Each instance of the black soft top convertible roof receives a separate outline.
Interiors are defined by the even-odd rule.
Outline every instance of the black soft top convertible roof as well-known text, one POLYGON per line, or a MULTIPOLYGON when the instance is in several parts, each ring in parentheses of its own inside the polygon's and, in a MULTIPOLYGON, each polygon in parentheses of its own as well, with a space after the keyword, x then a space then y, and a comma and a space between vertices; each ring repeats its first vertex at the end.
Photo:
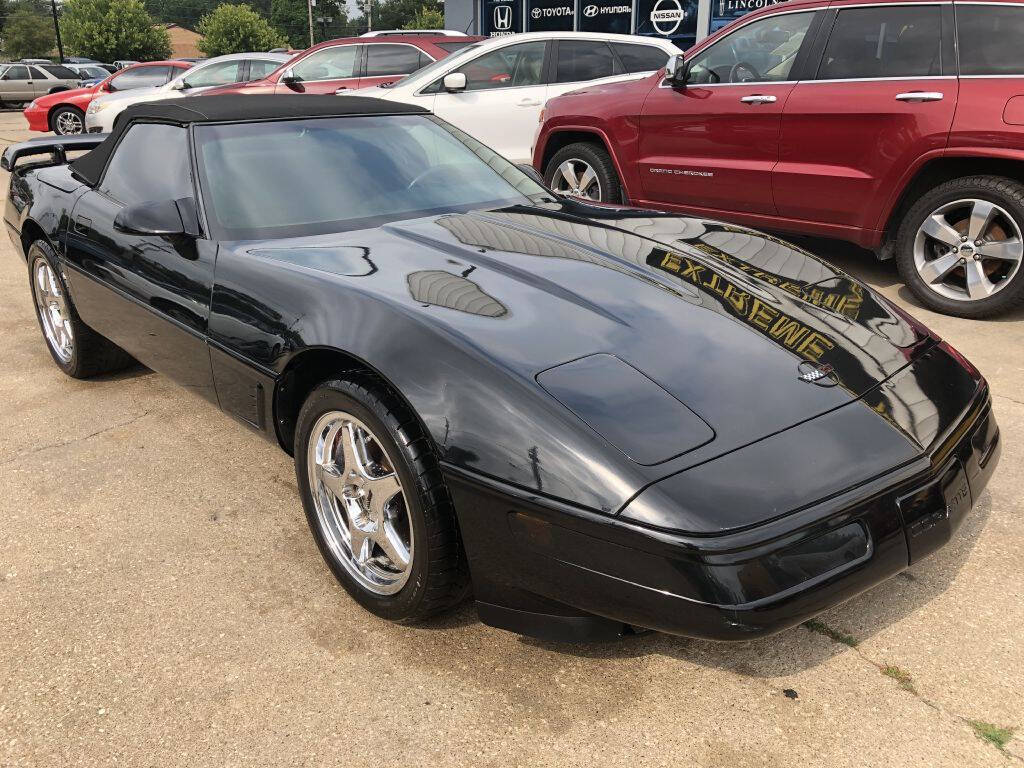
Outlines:
POLYGON ((117 119, 113 130, 99 146, 70 163, 76 175, 91 186, 97 184, 109 157, 121 136, 132 122, 149 121, 172 123, 181 125, 210 122, 242 122, 262 120, 362 115, 424 114, 429 112, 418 106, 372 98, 329 95, 262 95, 225 94, 209 96, 199 96, 142 103, 129 106, 117 119))

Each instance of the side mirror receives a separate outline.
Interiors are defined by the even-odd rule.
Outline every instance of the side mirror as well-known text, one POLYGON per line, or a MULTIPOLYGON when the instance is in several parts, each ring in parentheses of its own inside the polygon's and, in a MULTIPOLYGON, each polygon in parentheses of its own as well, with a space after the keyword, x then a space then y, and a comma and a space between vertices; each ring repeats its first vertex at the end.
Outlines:
POLYGON ((114 218, 114 228, 127 234, 164 236, 177 235, 199 236, 195 203, 190 197, 184 199, 144 203, 123 208, 114 218))
POLYGON ((689 74, 689 63, 685 61, 683 54, 678 54, 671 57, 666 65, 665 74, 665 80, 673 87, 685 87, 687 83, 689 74))
POLYGON ((0 80, 6 81, 10 79, 9 75, 5 74, 0 78, 0 80))
POLYGON ((288 69, 280 76, 280 82, 286 85, 292 85, 301 82, 301 78, 295 75, 294 71, 292 69, 288 69))
POLYGON ((526 175, 545 189, 548 189, 548 186, 542 175, 531 165, 523 163, 525 164, 518 164, 516 167, 526 175))
POLYGON ((182 91, 188 89, 190 86, 183 80, 174 82, 171 86, 171 89, 177 91, 182 91))
POLYGON ((450 93, 464 91, 467 86, 466 74, 459 72, 446 74, 443 80, 443 86, 444 90, 450 93))

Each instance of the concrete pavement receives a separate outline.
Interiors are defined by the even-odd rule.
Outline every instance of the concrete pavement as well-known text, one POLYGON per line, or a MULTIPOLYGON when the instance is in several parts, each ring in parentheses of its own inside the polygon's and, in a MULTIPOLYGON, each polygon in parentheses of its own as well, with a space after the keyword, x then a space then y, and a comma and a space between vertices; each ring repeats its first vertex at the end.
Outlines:
MULTIPOLYGON (((469 606, 425 625, 404 628, 378 620, 351 601, 324 566, 305 525, 290 459, 211 407, 144 368, 85 383, 62 376, 47 354, 35 319, 24 265, 4 238, 0 248, 0 336, 5 351, 0 383, 0 766, 369 766, 373 765, 490 766, 997 766, 1024 763, 1024 740, 988 729, 1024 727, 1024 536, 1021 526, 1024 444, 1024 314, 983 323, 938 316, 916 307, 890 266, 876 264, 852 249, 824 243, 818 250, 902 303, 964 352, 990 380, 1004 444, 1001 467, 956 539, 936 555, 897 578, 827 613, 817 623, 754 642, 723 645, 652 634, 609 645, 575 646, 540 643, 482 626, 469 606)), ((28 137, 20 112, 0 113, 0 143, 28 137)))

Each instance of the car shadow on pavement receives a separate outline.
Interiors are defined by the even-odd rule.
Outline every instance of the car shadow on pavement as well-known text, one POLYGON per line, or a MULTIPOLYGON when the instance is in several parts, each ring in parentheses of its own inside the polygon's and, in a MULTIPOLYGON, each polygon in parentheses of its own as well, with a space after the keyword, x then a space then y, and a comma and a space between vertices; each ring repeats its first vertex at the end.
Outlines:
MULTIPOLYGON (((717 642, 691 639, 656 633, 645 634, 610 643, 564 644, 521 638, 522 643, 559 654, 592 659, 625 659, 659 655, 756 678, 769 678, 793 675, 815 667, 850 649, 848 644, 822 637, 820 632, 801 625, 771 636, 743 642, 717 642)), ((977 542, 991 512, 991 495, 985 491, 959 530, 945 547, 891 579, 818 616, 816 627, 824 626, 850 639, 851 643, 861 643, 918 612, 950 588, 977 542)))

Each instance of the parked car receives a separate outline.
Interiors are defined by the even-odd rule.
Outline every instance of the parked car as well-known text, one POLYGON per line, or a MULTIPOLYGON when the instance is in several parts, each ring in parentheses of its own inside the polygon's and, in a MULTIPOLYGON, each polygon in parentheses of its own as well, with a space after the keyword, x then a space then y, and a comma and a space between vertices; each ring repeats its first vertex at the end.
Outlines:
MULTIPOLYGON (((193 95, 226 83, 234 83, 260 79, 290 59, 289 55, 264 52, 233 54, 212 58, 193 66, 186 72, 181 72, 164 84, 153 88, 137 89, 127 93, 111 93, 93 100, 86 111, 85 126, 87 132, 109 132, 122 111, 129 106, 136 103, 193 95)), ((189 65, 188 61, 179 61, 184 65, 189 65)))
POLYGON ((96 85, 109 77, 110 73, 98 64, 67 63, 65 66, 79 75, 82 87, 88 87, 96 85))
MULTIPOLYGON (((453 42, 450 36, 429 37, 415 36, 386 36, 378 38, 342 38, 321 43, 308 49, 263 79, 210 90, 206 95, 217 95, 225 93, 266 94, 332 94, 340 90, 351 89, 391 82, 447 56, 452 52, 446 47, 453 42)), ((458 42, 476 42, 482 37, 458 37, 458 42)))
POLYGON ((63 66, 50 63, 31 64, 13 63, 0 66, 0 106, 30 102, 38 96, 69 90, 80 86, 81 79, 77 73, 63 66))
POLYGON ((383 37, 406 36, 425 36, 448 37, 468 37, 465 33, 458 31, 439 29, 435 30, 423 29, 392 29, 390 30, 381 30, 369 31, 359 36, 362 37, 383 37))
POLYGON ((77 57, 74 56, 70 57, 66 57, 62 59, 62 63, 66 65, 75 64, 95 64, 99 66, 100 62, 94 59, 86 57, 77 57))
POLYGON ((966 317, 988 317, 1024 303, 1024 244, 1024 54, 1016 43, 1024 34, 1024 4, 1012 2, 997 4, 871 2, 848 6, 818 0, 786 3, 746 15, 696 46, 666 73, 640 82, 590 88, 550 103, 536 142, 534 162, 557 191, 675 211, 690 211, 775 230, 842 238, 895 258, 901 275, 919 300, 933 310, 966 317), (586 189, 572 180, 589 178, 586 189))
POLYGON ((7 147, 1 165, 12 172, 4 223, 26 267, 44 343, 60 370, 81 379, 137 360, 199 394, 294 456, 297 482, 313 536, 333 573, 358 602, 380 617, 406 622, 443 611, 472 591, 484 622, 530 635, 573 640, 613 637, 640 626, 698 637, 744 640, 795 624, 919 562, 950 539, 995 470, 1001 446, 985 380, 961 354, 864 284, 797 248, 741 227, 560 198, 465 133, 411 104, 324 96, 225 96, 133 105, 108 137, 49 137, 7 147), (59 162, 71 149, 89 149, 68 166, 59 162))
POLYGON ((95 97, 109 93, 116 93, 161 85, 190 67, 189 63, 172 61, 157 61, 133 65, 108 77, 97 85, 60 92, 34 99, 24 111, 30 131, 52 131, 59 135, 79 134, 84 131, 85 113, 89 105, 95 97))
POLYGON ((529 163, 538 119, 546 100, 592 81, 613 82, 642 78, 664 67, 668 58, 680 52, 669 39, 611 34, 564 32, 537 32, 490 39, 476 43, 392 85, 359 89, 352 94, 420 105, 447 120, 516 163, 529 163))
POLYGON ((115 60, 112 65, 117 69, 123 69, 136 64, 141 63, 134 60, 115 60))

